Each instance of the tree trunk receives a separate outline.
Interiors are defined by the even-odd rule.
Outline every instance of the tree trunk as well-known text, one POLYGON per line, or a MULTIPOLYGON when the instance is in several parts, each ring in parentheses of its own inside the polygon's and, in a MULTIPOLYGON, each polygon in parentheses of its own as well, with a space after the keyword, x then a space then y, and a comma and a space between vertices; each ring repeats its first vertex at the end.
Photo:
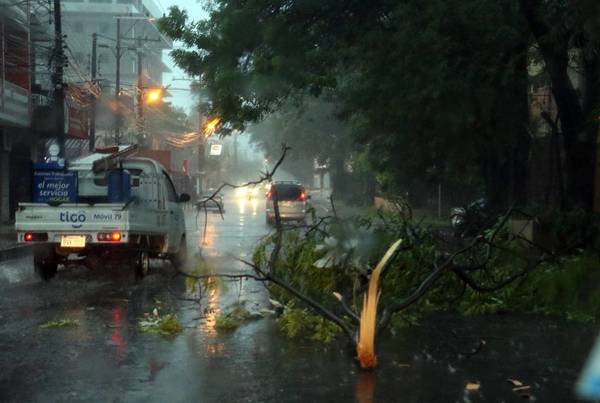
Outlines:
POLYGON ((502 67, 496 74, 495 92, 498 96, 494 100, 494 112, 490 120, 486 125, 489 129, 489 133, 485 133, 482 148, 484 159, 482 165, 486 187, 487 198, 491 208, 497 211, 504 211, 514 204, 525 204, 527 200, 527 187, 529 172, 530 136, 527 130, 528 113, 528 87, 527 56, 528 42, 524 34, 522 43, 508 50, 502 58, 505 62, 502 67), (506 66, 513 70, 509 73, 512 80, 507 83, 502 80, 505 73, 506 66))
POLYGON ((346 181, 346 176, 344 168, 344 157, 336 152, 331 158, 331 165, 330 176, 332 192, 333 194, 339 196, 344 194, 346 189, 345 183, 346 181))
POLYGON ((568 29, 556 33, 552 32, 543 15, 544 3, 540 0, 520 0, 521 11, 538 45, 551 81, 553 98, 557 106, 561 129, 564 139, 567 179, 566 188, 567 192, 566 196, 567 202, 570 207, 580 206, 590 212, 593 202, 594 164, 596 150, 594 146, 595 133, 597 125, 593 113, 593 105, 597 105, 598 97, 597 69, 585 67, 591 63, 595 66, 596 62, 584 62, 583 74, 586 87, 584 91, 584 100, 581 99, 568 74, 570 43, 568 29))

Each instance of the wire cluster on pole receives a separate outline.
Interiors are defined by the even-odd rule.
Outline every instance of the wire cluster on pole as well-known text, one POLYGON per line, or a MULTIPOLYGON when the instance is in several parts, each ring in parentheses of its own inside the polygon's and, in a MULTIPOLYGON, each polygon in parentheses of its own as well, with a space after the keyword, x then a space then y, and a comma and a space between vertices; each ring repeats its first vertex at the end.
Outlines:
POLYGON ((52 82, 54 94, 54 98, 53 102, 54 106, 56 138, 59 148, 59 156, 64 159, 65 153, 65 132, 64 105, 65 97, 64 70, 65 58, 63 44, 64 38, 62 32, 61 0, 54 0, 54 50, 53 54, 54 58, 54 69, 52 77, 52 82))

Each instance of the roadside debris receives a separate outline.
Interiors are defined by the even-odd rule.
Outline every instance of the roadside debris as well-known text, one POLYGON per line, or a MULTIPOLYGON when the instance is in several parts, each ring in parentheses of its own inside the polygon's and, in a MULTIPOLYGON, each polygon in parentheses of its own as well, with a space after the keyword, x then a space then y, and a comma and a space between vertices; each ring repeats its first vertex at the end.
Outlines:
POLYGON ((532 389, 530 385, 526 385, 522 382, 519 380, 510 378, 506 380, 513 386, 512 391, 518 395, 519 396, 525 399, 531 399, 533 398, 532 389))
POLYGON ((145 317, 138 322, 138 327, 141 332, 148 333, 156 333, 166 337, 175 335, 183 330, 183 327, 178 320, 176 315, 174 314, 159 315, 158 311, 155 307, 152 314, 145 317))
POLYGON ((56 320, 51 320, 41 325, 40 324, 40 328, 57 328, 72 327, 76 327, 80 325, 80 324, 79 320, 69 319, 54 319, 56 320))
POLYGON ((264 317, 260 314, 253 314, 245 307, 243 302, 237 304, 232 311, 217 317, 215 322, 215 326, 217 330, 227 331, 236 329, 238 327, 245 321, 264 317))
POLYGON ((375 352, 375 341, 377 310, 379 299, 381 294, 378 283, 381 271, 386 267, 388 263, 395 255, 403 240, 399 239, 389 248, 381 260, 371 274, 368 289, 364 296, 363 305, 360 317, 360 327, 356 346, 357 356, 362 369, 371 370, 377 366, 377 358, 375 352))

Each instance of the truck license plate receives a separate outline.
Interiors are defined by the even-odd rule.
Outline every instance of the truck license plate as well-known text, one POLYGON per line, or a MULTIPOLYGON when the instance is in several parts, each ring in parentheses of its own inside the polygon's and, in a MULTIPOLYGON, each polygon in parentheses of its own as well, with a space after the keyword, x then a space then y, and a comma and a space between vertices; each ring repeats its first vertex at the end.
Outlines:
POLYGON ((80 248, 85 247, 86 240, 86 236, 84 235, 66 235, 61 237, 61 247, 68 248, 80 248))

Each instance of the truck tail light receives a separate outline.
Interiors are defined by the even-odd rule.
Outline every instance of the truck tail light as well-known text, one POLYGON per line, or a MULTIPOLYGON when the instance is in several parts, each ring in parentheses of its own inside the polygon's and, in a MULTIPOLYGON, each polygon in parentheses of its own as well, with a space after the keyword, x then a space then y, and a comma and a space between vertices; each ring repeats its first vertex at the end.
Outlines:
POLYGON ((23 237, 24 241, 29 242, 34 242, 47 241, 48 239, 48 234, 46 233, 36 233, 26 232, 23 237))
POLYGON ((267 192, 266 196, 268 200, 272 200, 272 191, 268 191, 270 192, 267 192))
POLYGON ((301 201, 305 201, 306 199, 306 194, 303 192, 302 191, 299 195, 298 200, 301 201))
POLYGON ((105 233, 98 233, 97 236, 98 241, 114 242, 118 242, 122 240, 122 236, 121 232, 117 231, 111 231, 113 232, 105 233))

